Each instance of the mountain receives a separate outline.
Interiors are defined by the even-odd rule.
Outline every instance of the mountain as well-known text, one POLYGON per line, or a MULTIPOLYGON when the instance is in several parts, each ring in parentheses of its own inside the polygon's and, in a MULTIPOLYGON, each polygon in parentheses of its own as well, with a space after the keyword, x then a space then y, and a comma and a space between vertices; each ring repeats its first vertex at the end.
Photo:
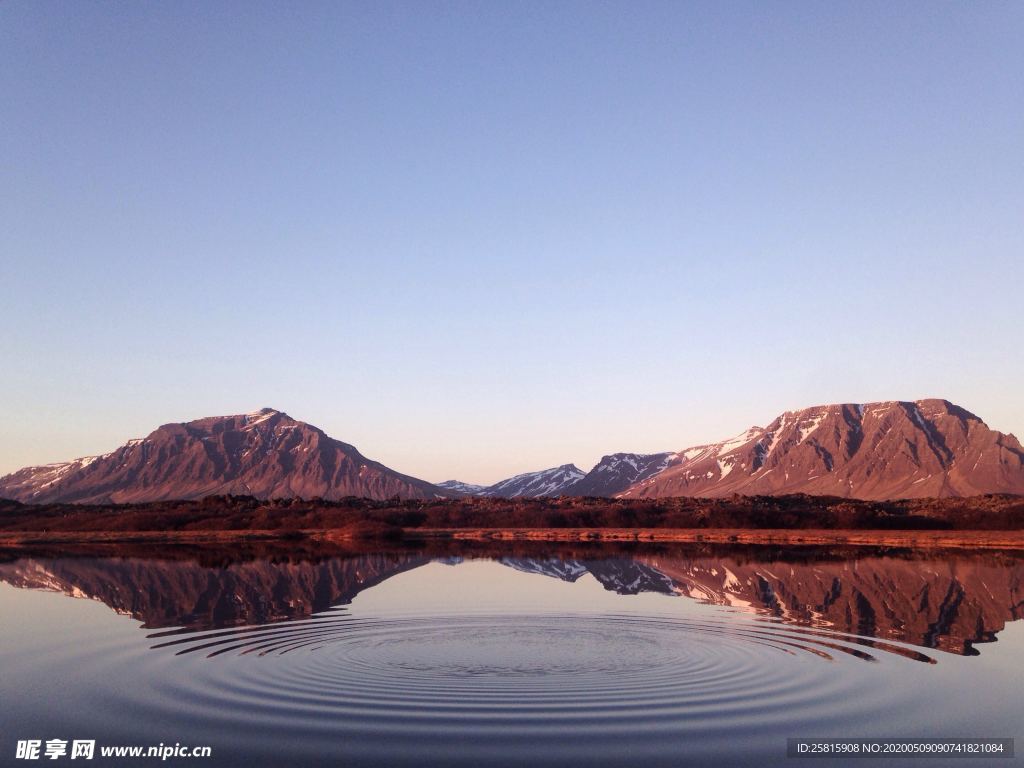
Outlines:
POLYGON ((495 496, 504 498, 554 496, 562 495, 579 480, 583 478, 585 473, 573 464, 566 464, 558 467, 517 475, 488 487, 483 495, 495 496))
POLYGON ((451 481, 441 484, 445 489, 469 495, 507 497, 564 495, 635 498, 686 496, 774 495, 802 493, 876 500, 960 496, 996 493, 1024 494, 1024 449, 1014 436, 991 430, 979 417, 943 399, 824 405, 784 413, 765 427, 753 427, 731 439, 671 453, 640 454, 618 453, 607 455, 585 475, 573 465, 520 475, 486 487, 451 481))
POLYGON ((945 400, 825 405, 784 413, 765 427, 753 427, 729 440, 672 453, 607 455, 587 474, 572 464, 517 475, 486 487, 452 480, 436 485, 401 474, 362 456, 355 447, 331 438, 317 428, 268 407, 253 413, 164 425, 142 440, 132 440, 111 453, 63 463, 25 468, 0 479, 0 497, 34 503, 116 503, 198 498, 214 494, 251 495, 260 498, 338 498, 346 497, 431 499, 465 495, 507 498, 569 495, 638 498, 684 496, 774 495, 803 493, 873 500, 1024 493, 1024 449, 1014 436, 991 430, 979 417, 945 400))
POLYGON ((486 486, 462 482, 457 480, 449 480, 437 483, 437 486, 446 490, 461 494, 473 496, 476 495, 484 495, 488 487, 486 486))
POLYGON ((617 453, 603 457, 599 463, 577 482, 565 491, 566 495, 611 497, 625 491, 636 484, 663 471, 677 455, 670 453, 645 454, 625 453, 617 453))
POLYGON ((439 484, 441 488, 459 493, 476 496, 505 498, 528 497, 545 497, 571 494, 570 489, 579 481, 584 478, 585 473, 573 464, 566 464, 557 467, 516 475, 489 486, 481 486, 454 480, 446 481, 439 484))
POLYGON ((909 402, 895 401, 864 404, 825 405, 784 413, 764 428, 754 427, 728 441, 682 450, 667 462, 666 468, 617 494, 624 497, 708 496, 802 493, 871 499, 965 496, 990 493, 1024 494, 1024 450, 1016 438, 990 429, 980 418, 946 400, 932 399, 909 402))
POLYGON ((617 453, 605 456, 586 474, 573 464, 517 475, 489 486, 476 485, 455 480, 438 483, 439 487, 455 492, 473 496, 510 498, 517 497, 539 497, 565 495, 610 497, 627 490, 633 485, 664 469, 675 454, 668 453, 652 454, 617 453))
POLYGON ((365 457, 354 447, 329 437, 321 430, 269 407, 250 414, 206 418, 161 426, 144 439, 134 440, 107 454, 38 467, 28 467, 0 479, 0 497, 35 503, 62 502, 115 503, 197 498, 213 494, 235 494, 269 498, 294 497, 336 499, 352 495, 385 500, 391 497, 426 499, 447 495, 445 490, 424 481, 403 475, 365 457))

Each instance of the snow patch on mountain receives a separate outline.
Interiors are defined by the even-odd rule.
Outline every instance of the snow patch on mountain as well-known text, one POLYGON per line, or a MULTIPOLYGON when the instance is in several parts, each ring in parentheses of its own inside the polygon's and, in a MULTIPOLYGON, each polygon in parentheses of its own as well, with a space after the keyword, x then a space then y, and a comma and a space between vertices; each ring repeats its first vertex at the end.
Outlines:
POLYGON ((533 472, 523 473, 499 482, 487 488, 481 495, 507 498, 556 496, 564 493, 573 485, 584 477, 585 473, 573 464, 566 464, 561 466, 533 472))
POLYGON ((468 495, 483 495, 483 492, 487 490, 487 486, 463 482, 456 480, 450 480, 438 483, 438 487, 468 495))

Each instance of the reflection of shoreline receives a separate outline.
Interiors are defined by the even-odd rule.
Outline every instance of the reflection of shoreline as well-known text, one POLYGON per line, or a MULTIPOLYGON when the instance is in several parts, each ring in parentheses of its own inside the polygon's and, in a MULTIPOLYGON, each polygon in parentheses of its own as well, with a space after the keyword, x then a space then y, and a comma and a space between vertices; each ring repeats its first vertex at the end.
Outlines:
POLYGON ((445 529, 421 530, 416 533, 425 538, 435 537, 462 540, 481 540, 592 541, 708 543, 762 544, 873 546, 918 548, 1011 549, 1024 549, 1024 531, 843 530, 788 529, 490 529, 445 529))
MULTIPOLYGON (((768 529, 566 528, 449 528, 445 529, 407 529, 399 540, 410 542, 437 540, 477 541, 600 542, 650 542, 764 544, 783 545, 893 547, 928 549, 1024 549, 1024 531, 949 530, 768 529)), ((4 532, 0 535, 0 549, 14 550, 44 545, 105 544, 216 544, 231 545, 261 542, 324 543, 371 542, 335 529, 285 530, 216 531, 204 530, 119 532, 115 531, 89 532, 70 531, 4 532)))
POLYGON ((394 576, 433 562, 455 564, 465 559, 488 559, 521 571, 566 581, 592 576, 606 589, 627 596, 651 591, 731 607, 786 623, 905 642, 971 656, 977 643, 991 642, 1007 622, 1024 617, 1024 556, 1019 552, 933 552, 859 548, 765 547, 702 544, 698 545, 509 542, 489 543, 441 541, 422 548, 393 546, 389 551, 346 552, 309 547, 299 555, 270 550, 233 551, 223 547, 155 550, 137 545, 62 552, 41 550, 0 562, 0 580, 20 588, 56 591, 75 597, 95 598, 119 613, 131 615, 151 628, 179 626, 197 630, 298 620, 351 601, 359 593, 394 576))

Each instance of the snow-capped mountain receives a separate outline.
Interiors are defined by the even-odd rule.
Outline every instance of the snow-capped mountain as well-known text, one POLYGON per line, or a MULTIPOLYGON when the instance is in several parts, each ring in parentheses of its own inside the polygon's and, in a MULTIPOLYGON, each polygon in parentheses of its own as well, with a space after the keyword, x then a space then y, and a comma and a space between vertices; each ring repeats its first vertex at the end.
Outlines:
POLYGON ((487 488, 487 486, 480 485, 462 482, 457 480, 449 480, 435 484, 439 487, 459 494, 472 495, 483 495, 487 488))
POLYGON ((455 480, 438 483, 439 487, 467 495, 491 497, 533 497, 565 495, 610 497, 628 489, 633 485, 663 470, 675 455, 670 453, 649 454, 618 453, 605 456, 588 474, 571 464, 550 469, 521 474, 488 486, 476 485, 455 480))
POLYGON ((570 494, 569 489, 586 474, 572 463, 561 466, 538 471, 523 473, 506 479, 489 486, 483 486, 451 480, 438 484, 441 488, 473 496, 505 498, 532 497, 550 497, 570 494))
POLYGON ((566 464, 553 468, 520 474, 489 486, 482 495, 506 498, 556 496, 565 494, 570 487, 583 478, 585 473, 573 464, 566 464))
POLYGON ((610 497, 625 491, 635 484, 655 475, 664 470, 677 455, 672 453, 641 454, 631 453, 616 453, 606 456, 581 479, 566 491, 567 495, 610 497))
POLYGON ((828 405, 786 412, 764 427, 754 427, 727 441, 680 450, 664 469, 616 495, 629 497, 708 496, 802 493, 872 499, 963 496, 987 493, 1024 493, 1024 450, 1016 438, 990 429, 980 418, 945 400, 932 399, 913 402, 886 402, 828 405))
POLYGON ((135 502, 198 498, 214 494, 252 495, 260 498, 317 497, 336 499, 352 495, 385 500, 392 497, 428 499, 446 495, 447 491, 424 481, 397 472, 364 457, 355 447, 329 437, 323 431, 274 409, 266 408, 249 414, 208 418, 162 426, 142 440, 132 440, 109 454, 39 467, 28 467, 0 479, 0 497, 35 503, 60 502, 135 502))

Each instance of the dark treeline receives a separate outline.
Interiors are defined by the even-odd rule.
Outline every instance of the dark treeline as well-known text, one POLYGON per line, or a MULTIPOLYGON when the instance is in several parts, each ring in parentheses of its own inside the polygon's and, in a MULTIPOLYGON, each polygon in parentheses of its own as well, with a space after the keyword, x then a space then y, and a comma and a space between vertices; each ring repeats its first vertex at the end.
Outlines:
POLYGON ((737 496, 721 499, 684 497, 661 499, 613 499, 589 497, 566 497, 535 499, 464 498, 427 501, 377 500, 350 498, 336 501, 290 499, 262 500, 247 496, 212 496, 203 499, 116 505, 47 504, 34 506, 0 499, 0 531, 133 531, 292 530, 364 528, 368 533, 434 528, 675 528, 937 530, 1024 530, 1024 496, 990 495, 964 498, 869 501, 802 495, 780 496, 737 496))

